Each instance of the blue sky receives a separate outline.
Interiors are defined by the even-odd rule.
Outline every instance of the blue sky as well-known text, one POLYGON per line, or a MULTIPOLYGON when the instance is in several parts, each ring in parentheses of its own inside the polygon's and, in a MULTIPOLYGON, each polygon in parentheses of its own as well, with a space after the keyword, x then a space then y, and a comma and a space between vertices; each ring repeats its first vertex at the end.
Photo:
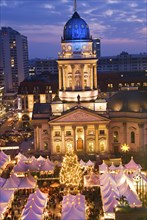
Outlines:
MULTIPOLYGON (((147 32, 146 28, 147 24, 146 16, 147 10, 147 0, 77 0, 77 10, 81 17, 88 23, 92 37, 101 37, 101 55, 103 56, 120 54, 122 50, 133 54, 142 52, 146 52, 146 39, 147 32)), ((60 49, 61 36, 63 35, 63 28, 68 19, 73 15, 74 0, 0 0, 1 9, 0 14, 1 26, 9 26, 28 37, 29 51, 29 57, 33 58, 37 57, 44 58, 56 57, 60 49)))

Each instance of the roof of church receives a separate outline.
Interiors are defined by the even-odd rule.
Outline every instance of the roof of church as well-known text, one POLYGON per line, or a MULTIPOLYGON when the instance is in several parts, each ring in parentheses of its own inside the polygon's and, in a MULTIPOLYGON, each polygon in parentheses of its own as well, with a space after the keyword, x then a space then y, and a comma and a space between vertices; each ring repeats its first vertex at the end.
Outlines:
POLYGON ((122 112, 147 112, 147 92, 143 91, 133 90, 135 91, 121 91, 117 93, 108 99, 108 104, 107 108, 113 111, 122 112))
POLYGON ((68 20, 64 27, 63 36, 65 41, 66 40, 89 40, 90 38, 90 33, 89 28, 87 24, 84 20, 84 19, 81 18, 77 11, 75 11, 71 18, 68 20))
POLYGON ((49 119, 49 118, 51 114, 51 107, 49 103, 35 103, 34 106, 33 110, 33 114, 32 119, 38 119, 42 118, 45 119, 49 119))

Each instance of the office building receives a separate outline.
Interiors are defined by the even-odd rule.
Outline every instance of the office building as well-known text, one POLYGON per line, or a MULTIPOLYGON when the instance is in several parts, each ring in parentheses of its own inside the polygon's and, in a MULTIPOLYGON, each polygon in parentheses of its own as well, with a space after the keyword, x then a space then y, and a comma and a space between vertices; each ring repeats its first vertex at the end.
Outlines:
POLYGON ((18 87, 23 80, 28 76, 28 48, 27 37, 23 35, 9 27, 2 27, 0 31, 0 49, 1 47, 0 58, 1 62, 0 63, 0 85, 4 86, 5 92, 13 91, 17 93, 18 87))

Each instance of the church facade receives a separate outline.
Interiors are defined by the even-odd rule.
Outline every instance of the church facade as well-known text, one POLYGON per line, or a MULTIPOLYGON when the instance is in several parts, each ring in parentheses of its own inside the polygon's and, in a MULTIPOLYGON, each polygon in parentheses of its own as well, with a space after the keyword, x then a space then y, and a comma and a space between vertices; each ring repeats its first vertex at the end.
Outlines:
POLYGON ((61 46, 62 50, 58 55, 59 90, 59 93, 50 104, 43 104, 35 103, 33 111, 32 121, 34 128, 34 143, 36 151, 48 151, 52 154, 65 154, 67 148, 72 146, 76 152, 80 152, 101 154, 113 152, 114 153, 121 151, 121 146, 125 143, 129 145, 130 149, 136 151, 141 149, 145 150, 147 143, 147 92, 129 91, 119 92, 108 100, 101 99, 98 90, 97 67, 97 63, 96 53, 92 51, 92 39, 88 25, 75 10, 74 14, 72 16, 67 22, 64 27, 63 34, 61 41, 61 46), (137 92, 136 99, 133 98, 135 93, 137 92))

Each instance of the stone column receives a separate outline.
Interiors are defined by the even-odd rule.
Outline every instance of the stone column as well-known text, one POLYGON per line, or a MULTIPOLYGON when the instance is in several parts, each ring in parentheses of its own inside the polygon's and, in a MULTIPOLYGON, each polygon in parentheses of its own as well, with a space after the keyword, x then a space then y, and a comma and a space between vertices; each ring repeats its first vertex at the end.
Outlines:
MULTIPOLYGON (((127 145, 127 123, 125 122, 123 122, 123 131, 124 135, 123 133, 123 139, 124 143, 122 144, 126 143, 127 145)), ((119 138, 120 140, 120 137, 119 138)), ((119 140, 119 142, 120 142, 120 141, 119 140)))
POLYGON ((58 70, 59 74, 58 72, 59 76, 59 90, 63 89, 62 88, 62 68, 59 64, 58 70))
POLYGON ((109 152, 110 151, 109 146, 109 124, 107 124, 106 127, 105 131, 106 129, 106 151, 109 152))
POLYGON ((50 126, 50 153, 53 154, 54 153, 53 144, 53 128, 54 127, 50 126))
POLYGON ((40 134, 41 136, 40 131, 40 125, 36 125, 35 128, 35 134, 36 138, 34 138, 35 142, 34 145, 35 143, 35 148, 37 151, 41 149, 40 146, 40 140, 41 142, 40 138, 40 134))
POLYGON ((75 76, 74 69, 74 65, 71 65, 72 71, 72 89, 74 92, 75 88, 75 76))
POLYGON ((94 66, 90 65, 90 87, 92 91, 93 89, 93 67, 94 66))
POLYGON ((63 79, 63 89, 65 92, 66 88, 66 72, 65 71, 66 67, 64 66, 62 67, 63 79))
POLYGON ((82 64, 80 65, 81 69, 81 76, 82 90, 86 89, 85 88, 84 83, 84 65, 82 64))
POLYGON ((27 98, 25 94, 24 97, 24 109, 22 109, 26 112, 27 111, 26 106, 26 102, 27 98))
MULTIPOLYGON (((142 148, 143 150, 144 144, 144 124, 143 123, 139 123, 138 125, 139 129, 139 148, 142 148)), ((139 150, 138 148, 137 150, 139 150)))
POLYGON ((100 150, 99 149, 98 137, 99 135, 98 131, 99 133, 98 129, 99 131, 99 125, 95 125, 95 151, 97 154, 100 150))
POLYGON ((76 153, 76 131, 75 133, 76 129, 76 126, 74 125, 72 126, 73 132, 73 148, 76 153))
POLYGON ((61 140, 62 144, 61 149, 62 147, 61 153, 64 153, 64 155, 66 151, 65 140, 65 126, 61 126, 61 140))
POLYGON ((94 89, 97 89, 97 68, 95 64, 94 67, 94 89))
POLYGON ((83 126, 84 130, 84 144, 83 148, 84 152, 87 152, 87 140, 86 136, 87 130, 87 125, 85 125, 83 126))

